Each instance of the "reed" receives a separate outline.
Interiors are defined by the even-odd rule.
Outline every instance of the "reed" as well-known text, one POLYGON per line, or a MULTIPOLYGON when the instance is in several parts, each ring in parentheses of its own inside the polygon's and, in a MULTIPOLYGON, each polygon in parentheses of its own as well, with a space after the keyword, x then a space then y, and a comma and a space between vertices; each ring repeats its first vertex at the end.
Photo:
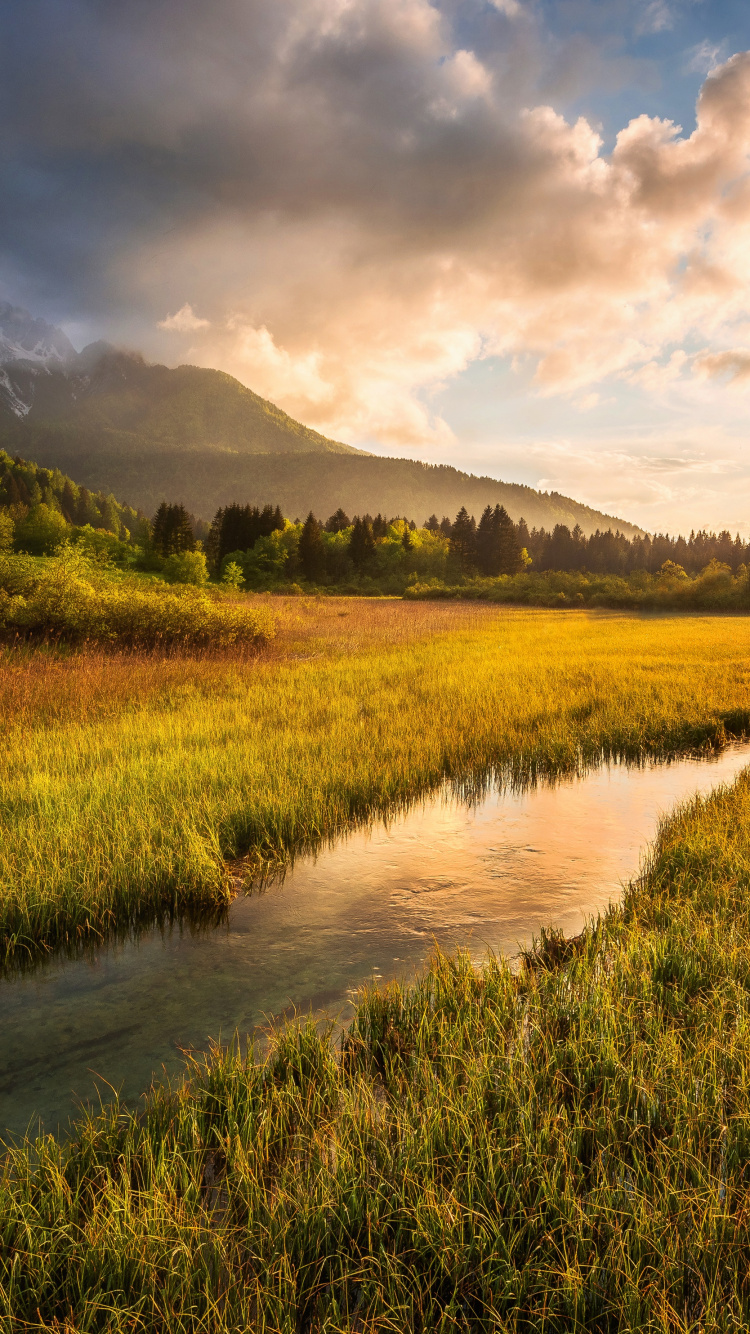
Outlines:
MULTIPOLYGON (((278 857, 331 836, 349 823, 410 800, 447 779, 494 777, 509 781, 534 781, 536 776, 584 768, 604 757, 639 757, 720 744, 748 726, 750 624, 743 619, 687 618, 483 609, 483 615, 388 642, 389 621, 403 628, 404 604, 384 604, 376 633, 347 631, 342 641, 319 630, 320 650, 310 625, 305 651, 297 651, 299 626, 288 626, 289 653, 263 659, 203 659, 157 669, 145 659, 124 659, 112 674, 112 692, 96 687, 90 708, 51 715, 49 699, 35 725, 7 727, 0 762, 0 927, 6 961, 160 913, 214 908, 228 899, 226 861, 278 857)), ((66 662, 57 682, 61 690, 86 677, 88 656, 66 662)))
POLYGON ((137 1113, 115 1105, 81 1122, 68 1148, 46 1138, 10 1151, 0 1183, 0 1330, 197 1332, 489 1331, 640 1331, 663 1334, 746 1329, 750 1320, 747 1193, 750 1182, 750 909, 750 775, 686 806, 664 824, 640 879, 628 889, 623 903, 566 945, 553 935, 543 937, 517 970, 493 957, 477 970, 465 956, 436 956, 420 982, 365 991, 348 1034, 338 1048, 310 1022, 276 1032, 265 1063, 217 1049, 174 1088, 154 1088, 137 1113))

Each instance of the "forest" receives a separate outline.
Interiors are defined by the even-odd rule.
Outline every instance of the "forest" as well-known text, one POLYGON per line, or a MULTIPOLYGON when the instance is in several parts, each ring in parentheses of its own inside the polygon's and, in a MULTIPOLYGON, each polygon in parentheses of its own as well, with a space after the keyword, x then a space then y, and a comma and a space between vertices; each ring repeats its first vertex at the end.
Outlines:
POLYGON ((580 527, 529 528, 522 517, 515 523, 502 505, 486 506, 477 520, 462 506, 453 519, 432 514, 419 527, 412 517, 345 513, 340 507, 324 521, 310 511, 305 519, 285 517, 279 505, 231 504, 219 509, 210 524, 190 513, 181 503, 162 501, 152 518, 106 494, 85 489, 55 469, 45 469, 0 451, 0 576, 0 605, 5 633, 48 633, 74 639, 179 642, 185 633, 205 640, 208 628, 186 630, 184 599, 177 629, 166 630, 166 601, 149 629, 138 628, 134 608, 168 584, 174 607, 179 588, 201 590, 213 599, 247 593, 319 593, 336 595, 405 597, 410 600, 458 599, 561 608, 579 606, 642 609, 750 610, 750 543, 726 531, 628 536, 612 529, 585 535, 580 527), (50 579, 35 559, 57 560, 56 570, 71 569, 71 555, 60 565, 62 548, 75 547, 80 576, 84 559, 99 591, 86 607, 50 618, 41 608, 47 604, 39 591, 24 605, 9 600, 50 579), (139 580, 129 585, 129 612, 115 612, 111 584, 116 571, 139 580), (108 612, 102 609, 108 571, 108 612), (163 623, 165 639, 152 627, 163 623), (97 598, 101 615, 91 611, 97 598))

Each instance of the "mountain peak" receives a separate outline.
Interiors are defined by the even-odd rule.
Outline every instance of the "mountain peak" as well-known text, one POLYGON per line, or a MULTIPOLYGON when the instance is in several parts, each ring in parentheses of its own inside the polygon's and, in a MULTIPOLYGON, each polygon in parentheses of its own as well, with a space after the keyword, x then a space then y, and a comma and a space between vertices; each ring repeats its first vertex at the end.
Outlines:
POLYGON ((21 361, 35 366, 64 365, 76 360, 78 354, 64 331, 42 319, 34 317, 24 309, 3 300, 0 304, 0 366, 21 361))

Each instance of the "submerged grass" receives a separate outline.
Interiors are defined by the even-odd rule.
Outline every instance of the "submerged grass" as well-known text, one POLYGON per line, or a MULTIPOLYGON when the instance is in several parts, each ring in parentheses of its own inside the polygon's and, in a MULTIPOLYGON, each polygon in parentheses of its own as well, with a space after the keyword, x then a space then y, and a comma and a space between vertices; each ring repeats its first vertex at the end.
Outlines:
MULTIPOLYGON (((155 914, 209 908, 227 900, 226 861, 245 856, 278 858, 390 805, 402 804, 447 778, 493 774, 516 782, 583 767, 605 756, 629 759, 719 744, 748 728, 750 621, 718 618, 639 618, 627 615, 490 610, 446 628, 406 635, 403 603, 381 607, 375 633, 361 633, 356 652, 330 637, 264 661, 207 660, 161 673, 135 659, 111 672, 123 695, 116 709, 106 694, 88 710, 40 720, 38 726, 8 727, 0 763, 0 929, 6 961, 155 914)), ((88 662, 84 654, 59 677, 68 691, 88 662)))
POLYGON ((466 956, 438 957, 417 985, 366 991, 339 1052, 311 1023, 279 1032, 265 1064, 217 1050, 179 1088, 153 1090, 137 1115, 115 1106, 82 1123, 67 1149, 46 1138, 10 1152, 0 1184, 0 1326, 2 1330, 213 1332, 496 1331, 647 1331, 652 1334, 747 1330, 750 1319, 750 775, 730 788, 691 803, 664 824, 644 874, 616 908, 569 947, 547 936, 516 973, 501 959, 474 970, 466 956))

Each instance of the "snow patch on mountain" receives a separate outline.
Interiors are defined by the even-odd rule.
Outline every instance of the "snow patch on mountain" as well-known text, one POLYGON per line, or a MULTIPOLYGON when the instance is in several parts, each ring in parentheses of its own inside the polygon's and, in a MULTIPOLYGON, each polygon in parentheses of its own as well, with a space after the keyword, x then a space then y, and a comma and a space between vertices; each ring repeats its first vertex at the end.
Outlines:
POLYGON ((39 318, 35 318, 26 311, 7 302, 0 302, 0 366, 20 361, 38 367, 60 367, 75 361, 78 355, 64 331, 39 318))
POLYGON ((5 369, 0 368, 0 392, 2 392, 8 405, 16 416, 23 419, 31 409, 31 402, 25 402, 20 396, 5 369))

